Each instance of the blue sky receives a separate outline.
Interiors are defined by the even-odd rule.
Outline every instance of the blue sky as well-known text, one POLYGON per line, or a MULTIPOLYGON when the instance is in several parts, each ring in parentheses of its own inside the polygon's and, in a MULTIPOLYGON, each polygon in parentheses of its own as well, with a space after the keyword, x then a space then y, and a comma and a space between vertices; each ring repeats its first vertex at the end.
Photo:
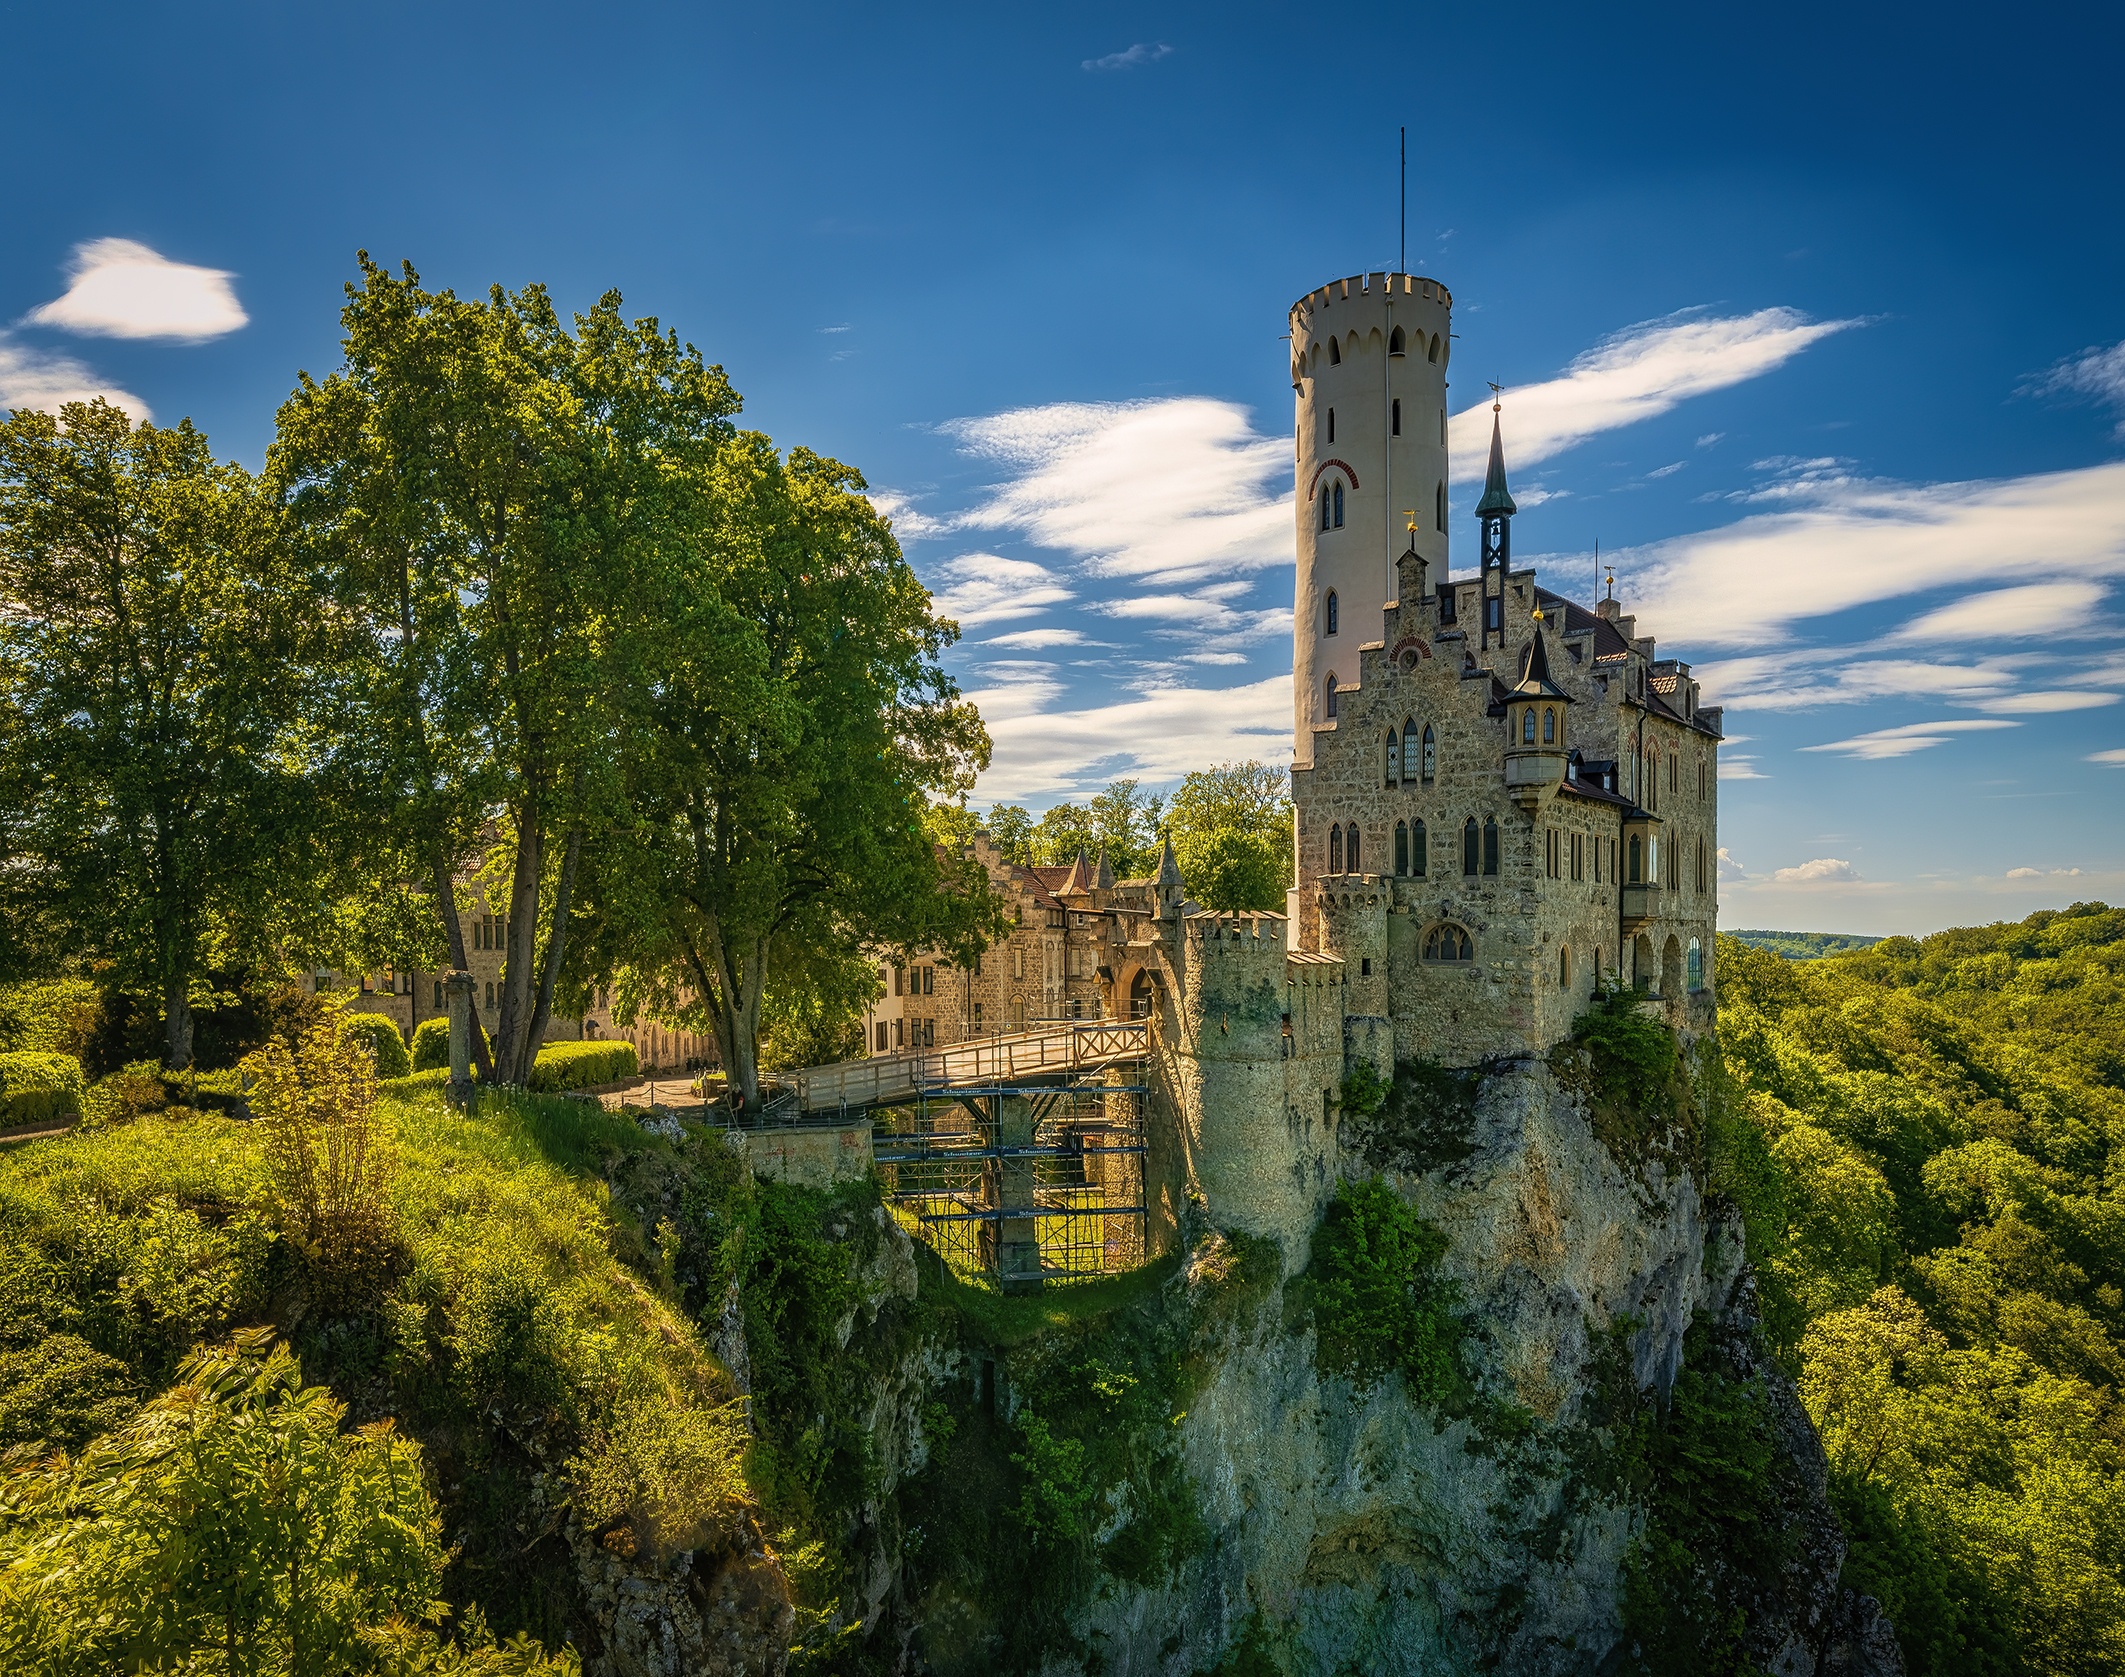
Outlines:
POLYGON ((334 364, 338 299, 359 247, 459 289, 542 280, 570 308, 613 286, 729 368, 755 425, 861 466, 923 572, 967 627, 953 662, 997 737, 982 795, 1043 805, 1130 772, 1158 784, 1218 758, 1289 755, 1290 395, 1281 335, 1289 302, 1329 278, 1397 265, 1396 126, 1410 127, 1408 263, 1455 294, 1454 411, 1500 380, 1521 516, 1514 551, 1584 597, 1597 538, 1639 620, 1728 703, 1725 924, 1916 931, 2125 891, 2125 624, 2125 209, 2119 15, 2099 8, 1074 7, 1070 8, 0 6, 18 162, 0 188, 0 405, 116 391, 164 421, 193 415, 223 452, 257 464, 295 372, 334 364))

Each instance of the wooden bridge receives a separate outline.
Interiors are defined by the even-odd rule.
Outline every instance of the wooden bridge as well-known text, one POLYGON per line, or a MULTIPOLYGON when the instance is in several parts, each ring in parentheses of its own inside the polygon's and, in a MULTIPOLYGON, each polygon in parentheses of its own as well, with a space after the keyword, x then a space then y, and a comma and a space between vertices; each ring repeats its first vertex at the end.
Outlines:
POLYGON ((1117 1062, 1142 1058, 1147 1049, 1145 1020, 1100 1020, 1065 1023, 1010 1035, 983 1037, 944 1048, 905 1051, 803 1069, 781 1079, 784 1092, 794 1087, 796 1110, 807 1116, 912 1101, 924 1093, 1029 1082, 1095 1071, 1117 1062))

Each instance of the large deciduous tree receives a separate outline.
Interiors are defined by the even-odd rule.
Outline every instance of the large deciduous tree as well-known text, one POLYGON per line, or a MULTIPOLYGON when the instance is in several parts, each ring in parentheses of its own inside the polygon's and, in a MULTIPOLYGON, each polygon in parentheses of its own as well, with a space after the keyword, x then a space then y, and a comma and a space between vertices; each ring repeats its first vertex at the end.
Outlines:
POLYGON ((857 954, 882 947, 941 948, 969 959, 1001 930, 1000 909, 978 863, 934 839, 926 815, 935 800, 963 794, 988 758, 987 732, 938 663, 957 630, 940 618, 853 470, 799 448, 782 459, 767 438, 745 433, 721 457, 705 498, 714 518, 693 540, 661 546, 656 576, 642 575, 635 597, 622 743, 627 817, 599 852, 593 886, 599 935, 594 962, 632 967, 631 993, 666 1015, 690 1005, 714 1036, 733 1091, 749 1104, 757 1098, 763 1002, 772 986, 781 1001, 837 982, 857 954))
POLYGON ((348 287, 343 367, 320 383, 306 376, 282 410, 269 467, 336 610, 339 742, 334 771, 378 838, 373 874, 404 867, 409 851, 437 907, 439 940, 453 966, 466 965, 466 941, 452 882, 477 852, 503 884, 504 965, 490 1074, 502 1082, 524 1082, 548 1023, 570 933, 580 863, 618 789, 618 617, 634 592, 706 523, 701 503, 739 403, 723 374, 650 320, 623 321, 616 293, 566 326, 540 287, 473 300, 423 289, 410 265, 396 278, 363 256, 361 284, 348 287))
POLYGON ((312 848, 303 792, 305 767, 289 727, 298 707, 299 625, 280 565, 273 509, 246 471, 218 460, 192 425, 135 427, 123 411, 101 402, 65 404, 59 416, 20 410, 0 430, 0 689, 18 710, 0 736, 0 802, 8 808, 0 881, 10 932, 46 943, 45 957, 81 956, 161 1006, 169 1066, 191 1062, 194 995, 211 966, 242 953, 276 904, 297 893, 312 848))
POLYGON ((1258 761, 1218 765, 1188 774, 1168 805, 1168 833, 1190 893, 1209 907, 1222 910, 1282 909, 1284 893, 1292 882, 1292 809, 1287 771, 1258 761))

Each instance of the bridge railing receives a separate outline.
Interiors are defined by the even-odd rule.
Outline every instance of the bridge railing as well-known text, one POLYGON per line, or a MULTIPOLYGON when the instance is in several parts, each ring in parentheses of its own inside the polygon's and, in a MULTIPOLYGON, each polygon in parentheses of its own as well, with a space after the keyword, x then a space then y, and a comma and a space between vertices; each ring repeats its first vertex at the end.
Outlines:
POLYGON ((785 1082, 794 1085, 800 1110, 815 1111, 886 1104, 957 1084, 998 1083, 1138 1055, 1144 1051, 1146 1025, 1142 1020, 1099 1020, 1076 1022, 1009 1035, 979 1038, 942 1048, 904 1051, 810 1068, 789 1075, 785 1082))

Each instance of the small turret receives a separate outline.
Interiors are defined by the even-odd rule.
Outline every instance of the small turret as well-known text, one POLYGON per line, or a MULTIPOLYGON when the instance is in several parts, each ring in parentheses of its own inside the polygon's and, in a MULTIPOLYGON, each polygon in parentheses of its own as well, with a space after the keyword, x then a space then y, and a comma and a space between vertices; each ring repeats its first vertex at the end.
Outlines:
POLYGON ((1102 844, 1099 851, 1095 871, 1094 883, 1099 890, 1112 890, 1116 883, 1116 877, 1108 855, 1106 846, 1102 844))
POLYGON ((1178 918, 1185 896, 1185 886, 1172 849, 1170 839, 1162 839, 1159 861, 1154 881, 1158 917, 1162 919, 1178 918))
POLYGON ((1534 630, 1522 658, 1520 678, 1506 698, 1505 782, 1518 800, 1529 807, 1539 800, 1543 788, 1563 781, 1569 748, 1567 718, 1572 699, 1551 677, 1546 650, 1543 615, 1538 607, 1534 615, 1534 630))

